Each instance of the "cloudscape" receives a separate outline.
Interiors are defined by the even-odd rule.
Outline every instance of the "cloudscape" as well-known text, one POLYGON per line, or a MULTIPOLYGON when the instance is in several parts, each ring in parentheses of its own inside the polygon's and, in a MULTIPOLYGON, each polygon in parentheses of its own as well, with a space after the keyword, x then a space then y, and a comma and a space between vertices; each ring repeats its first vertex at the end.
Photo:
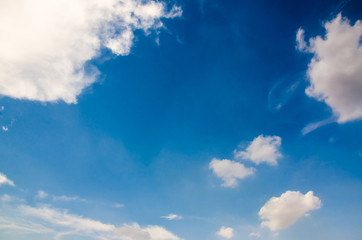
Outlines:
POLYGON ((0 240, 220 240, 224 239, 311 240, 359 240, 362 235, 362 132, 362 2, 357 0, 309 0, 299 3, 293 1, 151 0, 4 0, 0 2, 0 240))

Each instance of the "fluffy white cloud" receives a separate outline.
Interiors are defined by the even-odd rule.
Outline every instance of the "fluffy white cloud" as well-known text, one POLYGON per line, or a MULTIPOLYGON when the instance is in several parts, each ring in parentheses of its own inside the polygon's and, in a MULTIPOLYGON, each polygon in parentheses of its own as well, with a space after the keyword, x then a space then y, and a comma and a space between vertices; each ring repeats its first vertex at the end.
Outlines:
POLYGON ((133 44, 135 30, 142 29, 147 33, 163 26, 160 18, 171 18, 180 16, 182 12, 180 8, 175 6, 168 12, 163 2, 150 0, 42 0, 28 1, 24 0, 1 0, 0 5, 0 94, 14 98, 42 101, 51 101, 62 100, 68 103, 75 103, 77 95, 81 93, 84 88, 96 81, 98 70, 87 63, 98 56, 102 48, 109 48, 115 55, 128 55, 133 44))
POLYGON ((325 23, 326 35, 324 38, 320 36, 309 39, 309 45, 306 44, 303 34, 305 32, 300 28, 297 34, 297 48, 302 51, 313 53, 314 56, 309 64, 308 71, 308 76, 310 81, 310 85, 306 90, 307 95, 325 103, 331 107, 339 123, 362 119, 362 49, 361 45, 362 29, 362 22, 358 21, 352 26, 347 18, 343 18, 340 13, 336 18, 331 21, 325 23))
POLYGON ((231 239, 233 236, 233 228, 227 227, 222 226, 218 232, 217 231, 217 235, 218 235, 222 237, 227 239, 231 239))
POLYGON ((283 156, 280 151, 281 142, 281 138, 277 136, 266 136, 260 135, 254 139, 248 146, 245 151, 239 150, 234 150, 234 156, 236 159, 249 160, 255 163, 255 164, 259 164, 264 162, 271 165, 277 165, 277 159, 283 156))
POLYGON ((260 209, 259 214, 260 218, 264 221, 260 224, 269 228, 270 230, 275 231, 283 229, 288 227, 296 222, 300 217, 307 216, 309 211, 321 208, 321 201, 318 197, 314 196, 312 191, 307 192, 304 196, 300 191, 287 191, 279 197, 273 197, 260 209))
POLYGON ((170 220, 178 220, 182 219, 182 217, 176 214, 170 214, 166 216, 162 216, 161 218, 164 218, 170 220))
POLYGON ((15 186, 14 182, 12 180, 8 179, 6 175, 2 173, 0 173, 0 186, 3 185, 8 184, 6 185, 15 186))
POLYGON ((209 165, 209 169, 213 170, 213 171, 215 175, 223 180, 223 182, 222 186, 227 187, 235 187, 238 183, 237 179, 242 179, 246 177, 254 174, 255 170, 254 168, 248 168, 246 167, 242 164, 238 162, 229 160, 227 159, 222 159, 222 160, 214 158, 210 163, 209 165))

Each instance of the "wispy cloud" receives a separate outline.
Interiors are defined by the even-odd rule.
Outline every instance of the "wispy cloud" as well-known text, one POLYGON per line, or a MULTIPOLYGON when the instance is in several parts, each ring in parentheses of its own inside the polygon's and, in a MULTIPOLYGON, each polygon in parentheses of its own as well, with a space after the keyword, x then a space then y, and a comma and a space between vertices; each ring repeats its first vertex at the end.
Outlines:
POLYGON ((48 197, 48 195, 45 191, 39 190, 36 195, 35 197, 39 199, 44 199, 48 197))
POLYGON ((62 195, 60 196, 53 196, 53 201, 63 201, 67 202, 74 201, 86 202, 88 200, 79 197, 77 196, 70 196, 62 195))
POLYGON ((257 237, 257 238, 261 237, 261 234, 257 232, 252 232, 247 236, 252 237, 257 237))
POLYGON ((6 185, 15 186, 14 182, 12 180, 8 179, 6 175, 2 173, 0 173, 0 186, 2 185, 6 185))
POLYGON ((5 203, 18 202, 23 202, 26 200, 19 198, 6 194, 5 194, 1 196, 0 201, 5 203))
POLYGON ((305 135, 323 126, 327 125, 331 123, 336 122, 336 117, 333 116, 329 118, 324 120, 313 123, 311 123, 306 126, 302 129, 302 134, 305 135))
POLYGON ((181 220, 182 218, 183 217, 176 214, 168 214, 170 215, 162 216, 160 217, 163 218, 170 220, 181 220))

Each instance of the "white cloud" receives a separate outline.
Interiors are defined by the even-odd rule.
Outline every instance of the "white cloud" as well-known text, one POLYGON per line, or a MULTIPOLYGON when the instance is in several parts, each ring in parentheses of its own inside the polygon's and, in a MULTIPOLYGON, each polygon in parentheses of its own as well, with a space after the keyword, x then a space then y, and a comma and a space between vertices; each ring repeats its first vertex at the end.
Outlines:
MULTIPOLYGON (((48 232, 54 232, 54 238, 60 238, 66 235, 77 236, 86 236, 95 239, 102 239, 100 240, 108 239, 131 240, 181 240, 181 239, 161 226, 152 226, 152 225, 142 228, 139 224, 135 223, 129 225, 124 223, 122 226, 118 227, 112 224, 108 224, 98 221, 69 213, 65 210, 56 209, 48 207, 44 207, 36 208, 24 205, 19 207, 20 213, 22 215, 22 219, 27 219, 28 221, 26 225, 22 224, 21 226, 16 222, 11 225, 13 228, 17 226, 26 229, 31 228, 28 226, 37 224, 40 228, 38 232, 42 229, 48 229, 48 232), (37 223, 36 219, 40 219, 42 224, 37 223)), ((6 228, 4 225, 2 228, 6 228)))
POLYGON ((218 235, 222 237, 227 239, 231 239, 233 236, 233 228, 227 227, 222 226, 218 232, 217 231, 217 235, 218 235))
POLYGON ((181 220, 182 218, 182 217, 176 214, 170 214, 166 216, 162 216, 161 218, 164 218, 170 220, 181 220))
POLYGON ((246 149, 246 151, 234 150, 234 156, 236 159, 249 160, 255 163, 255 164, 259 164, 264 162, 271 165, 277 165, 277 160, 283 156, 280 151, 281 142, 281 138, 277 136, 266 136, 260 135, 254 139, 246 149))
POLYGON ((143 230, 149 233, 150 237, 149 239, 152 240, 180 240, 180 238, 168 231, 162 227, 158 226, 149 226, 143 230))
POLYGON ((8 127, 6 126, 2 126, 2 131, 6 131, 4 132, 8 131, 8 127))
POLYGON ((4 194, 0 199, 0 201, 5 203, 16 202, 24 202, 24 199, 22 199, 6 194, 4 194))
POLYGON ((362 50, 360 41, 362 36, 362 22, 358 21, 352 26, 347 18, 343 18, 339 13, 336 18, 330 21, 325 23, 326 35, 325 37, 318 36, 309 40, 309 46, 306 46, 303 35, 304 30, 300 29, 297 34, 297 48, 303 51, 313 53, 314 56, 309 64, 307 73, 311 85, 306 90, 307 95, 325 103, 331 107, 339 123, 362 119, 362 50))
POLYGON ((324 120, 312 123, 309 124, 302 129, 302 134, 305 135, 325 125, 335 122, 336 118, 333 116, 329 118, 324 120))
POLYGON ((21 213, 27 216, 31 216, 39 218, 44 220, 55 225, 72 228, 73 229, 82 232, 90 233, 95 232, 107 232, 115 230, 116 227, 113 225, 105 224, 94 220, 81 217, 76 215, 70 214, 66 211, 62 211, 57 209, 49 208, 50 207, 35 208, 28 206, 20 206, 21 213))
POLYGON ((6 185, 15 186, 14 182, 12 180, 8 179, 6 175, 2 173, 0 173, 0 186, 3 185, 8 184, 6 185))
POLYGON ((78 201, 85 202, 86 200, 77 196, 69 196, 63 195, 61 196, 53 196, 53 201, 63 201, 67 202, 72 201, 78 201))
POLYGON ((307 44, 304 39, 304 33, 305 33, 304 29, 300 28, 299 28, 296 35, 296 40, 297 44, 296 47, 299 51, 303 51, 307 50, 307 44))
POLYGON ((255 170, 254 168, 248 168, 246 167, 242 164, 238 162, 229 160, 227 159, 222 159, 222 160, 214 158, 210 163, 209 165, 209 169, 213 170, 213 171, 215 175, 223 180, 223 182, 222 186, 227 187, 234 187, 238 184, 238 179, 242 179, 246 177, 254 174, 255 170))
POLYGON ((171 18, 180 16, 182 12, 180 8, 174 6, 170 11, 166 11, 166 5, 162 2, 151 0, 106 0, 102 1, 94 0, 38 0, 34 1, 20 0, 1 0, 0 5, 0 94, 14 98, 42 101, 53 101, 62 100, 68 103, 76 103, 76 97, 81 93, 83 89, 95 82, 99 71, 90 65, 89 61, 99 56, 101 49, 108 48, 116 55, 129 55, 134 39, 134 31, 142 28, 146 33, 164 27, 160 18, 171 18))
POLYGON ((47 197, 48 197, 48 195, 45 191, 39 190, 37 193, 36 198, 43 199, 47 197))
POLYGON ((257 232, 252 232, 247 236, 252 237, 257 237, 257 238, 261 237, 261 234, 257 232))
POLYGON ((269 228, 270 230, 275 231, 283 229, 288 227, 296 222, 300 217, 307 216, 308 212, 317 209, 321 208, 321 201, 318 197, 314 196, 312 191, 307 192, 304 196, 300 191, 287 191, 279 197, 273 197, 260 209, 259 214, 260 218, 264 221, 260 224, 269 228))

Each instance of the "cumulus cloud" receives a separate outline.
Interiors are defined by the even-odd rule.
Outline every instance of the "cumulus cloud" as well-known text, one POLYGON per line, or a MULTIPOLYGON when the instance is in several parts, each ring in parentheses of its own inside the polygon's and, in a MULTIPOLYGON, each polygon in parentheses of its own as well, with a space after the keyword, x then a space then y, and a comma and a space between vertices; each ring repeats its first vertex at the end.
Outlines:
POLYGON ((246 167, 242 164, 238 162, 226 159, 222 159, 222 160, 214 158, 212 160, 209 165, 209 169, 211 169, 215 175, 223 180, 223 182, 222 186, 227 187, 236 187, 238 183, 238 180, 254 174, 255 170, 254 168, 248 168, 246 167))
POLYGON ((233 236, 233 228, 227 227, 222 226, 218 232, 217 231, 217 235, 218 235, 222 237, 227 239, 231 239, 233 236))
POLYGON ((176 214, 170 214, 166 216, 162 216, 161 218, 164 218, 170 220, 181 220, 182 218, 182 217, 176 214))
POLYGON ((14 182, 12 180, 8 179, 6 175, 2 173, 0 173, 0 186, 2 185, 6 185, 15 186, 14 182))
POLYGON ((101 49, 107 48, 117 55, 129 55, 134 39, 134 31, 140 29, 147 33, 163 27, 161 18, 173 18, 181 15, 182 10, 175 6, 169 11, 163 2, 151 0, 107 0, 103 1, 93 0, 37 0, 33 1, 21 0, 2 0, 0 4, 0 94, 14 98, 42 101, 53 101, 62 100, 68 103, 76 103, 76 98, 86 87, 95 82, 99 73, 95 67, 90 65, 89 61, 99 56, 101 49))
POLYGON ((266 136, 260 135, 254 139, 248 146, 245 151, 239 150, 234 150, 234 156, 236 159, 247 160, 254 162, 255 164, 266 163, 270 165, 277 165, 277 160, 283 156, 280 151, 281 142, 281 138, 277 136, 266 136))
POLYGON ((318 36, 309 39, 309 45, 307 45, 304 39, 304 29, 299 29, 297 35, 297 48, 302 51, 308 52, 314 54, 313 58, 309 64, 307 74, 311 85, 306 90, 307 95, 325 103, 330 106, 339 123, 362 119, 362 49, 361 45, 362 29, 362 22, 358 20, 352 26, 347 18, 343 18, 339 13, 336 18, 330 21, 325 23, 326 34, 325 37, 318 36))
POLYGON ((287 191, 279 197, 273 197, 260 209, 259 214, 260 218, 264 221, 260 224, 267 227, 273 231, 277 231, 288 227, 296 222, 300 218, 304 216, 308 216, 308 212, 317 209, 321 208, 321 201, 318 197, 314 196, 312 191, 307 192, 304 196, 300 191, 287 191))

